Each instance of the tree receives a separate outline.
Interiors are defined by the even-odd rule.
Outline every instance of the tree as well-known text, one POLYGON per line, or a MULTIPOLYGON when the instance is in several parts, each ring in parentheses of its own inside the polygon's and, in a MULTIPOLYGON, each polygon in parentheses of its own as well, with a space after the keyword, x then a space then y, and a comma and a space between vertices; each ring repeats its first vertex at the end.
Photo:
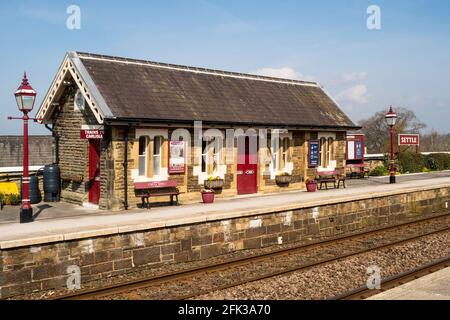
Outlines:
POLYGON ((421 145, 420 150, 426 152, 449 152, 450 150, 450 134, 441 134, 436 131, 437 130, 432 129, 431 132, 422 136, 420 141, 421 145))
MULTIPOLYGON (((365 135, 365 143, 368 153, 384 153, 389 151, 390 141, 389 128, 386 122, 385 117, 387 110, 383 110, 376 113, 368 119, 361 120, 359 123, 362 127, 362 131, 365 135)), ((405 108, 396 108, 395 111, 398 117, 396 127, 395 125, 396 134, 403 133, 419 133, 427 126, 418 119, 413 111, 405 108)))

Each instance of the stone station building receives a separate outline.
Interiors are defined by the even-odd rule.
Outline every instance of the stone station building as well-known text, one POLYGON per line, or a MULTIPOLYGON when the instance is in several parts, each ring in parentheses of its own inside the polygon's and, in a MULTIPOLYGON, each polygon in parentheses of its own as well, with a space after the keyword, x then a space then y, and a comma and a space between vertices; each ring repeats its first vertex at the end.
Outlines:
MULTIPOLYGON (((199 201, 201 188, 210 177, 219 178, 223 185, 216 197, 231 197, 243 194, 264 193, 303 189, 307 178, 313 178, 316 171, 327 171, 345 167, 346 132, 359 128, 349 119, 318 83, 275 78, 77 52, 68 52, 36 116, 46 124, 51 124, 62 178, 61 200, 113 210, 138 207, 142 200, 136 196, 134 182, 176 181, 180 193, 180 203, 199 201), (288 186, 277 184, 276 176, 286 172, 292 178, 288 186), (317 141, 316 162, 311 166, 310 141, 317 141), (252 147, 251 141, 257 141, 257 147, 252 147), (228 138, 232 128, 234 135, 228 138)), ((160 202, 166 200, 159 197, 152 200, 160 202)))

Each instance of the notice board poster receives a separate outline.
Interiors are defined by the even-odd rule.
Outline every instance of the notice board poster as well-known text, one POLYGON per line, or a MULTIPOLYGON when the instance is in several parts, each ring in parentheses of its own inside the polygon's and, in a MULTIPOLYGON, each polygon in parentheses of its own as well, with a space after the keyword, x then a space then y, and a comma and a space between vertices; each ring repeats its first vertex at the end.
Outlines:
POLYGON ((309 167, 315 167, 319 166, 319 150, 320 144, 319 140, 310 140, 309 145, 309 150, 308 163, 309 167))
POLYGON ((355 141, 355 159, 359 160, 363 159, 363 146, 362 141, 355 141))
POLYGON ((170 141, 169 146, 169 169, 168 167, 169 174, 182 173, 186 172, 185 171, 185 145, 184 141, 170 141))

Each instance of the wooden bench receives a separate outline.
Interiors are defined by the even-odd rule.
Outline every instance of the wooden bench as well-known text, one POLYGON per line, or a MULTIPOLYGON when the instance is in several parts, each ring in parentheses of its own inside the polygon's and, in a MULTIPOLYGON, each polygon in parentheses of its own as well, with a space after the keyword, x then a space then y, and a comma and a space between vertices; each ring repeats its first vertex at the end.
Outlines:
POLYGON ((142 207, 147 207, 145 208, 150 209, 149 198, 151 197, 166 196, 170 196, 170 203, 172 206, 174 195, 176 198, 176 203, 178 206, 178 199, 179 191, 176 181, 152 181, 150 182, 138 182, 134 183, 134 185, 136 196, 142 198, 142 207))
POLYGON ((328 183, 333 183, 334 188, 338 188, 339 190, 340 186, 341 182, 342 182, 344 188, 346 188, 345 179, 346 181, 346 176, 339 170, 336 170, 332 171, 323 171, 317 172, 317 177, 316 179, 319 185, 319 190, 322 190, 322 187, 325 182, 325 187, 327 191, 328 189, 328 183))
POLYGON ((355 178, 359 178, 364 179, 366 176, 369 177, 369 169, 367 165, 363 164, 349 164, 347 165, 348 175, 350 179, 355 178))

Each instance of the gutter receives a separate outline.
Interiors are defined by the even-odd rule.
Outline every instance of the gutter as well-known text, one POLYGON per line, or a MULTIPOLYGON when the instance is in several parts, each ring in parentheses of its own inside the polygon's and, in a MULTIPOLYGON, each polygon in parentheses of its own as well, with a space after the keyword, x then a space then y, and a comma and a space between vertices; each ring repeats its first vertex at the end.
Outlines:
MULTIPOLYGON (((254 127, 269 128, 273 127, 276 128, 288 128, 300 130, 335 130, 342 131, 359 130, 363 128, 360 126, 341 126, 319 125, 297 125, 275 124, 247 123, 249 122, 233 123, 222 121, 202 121, 202 125, 213 126, 222 126, 226 128, 242 126, 256 128, 254 127)), ((109 125, 125 126, 134 125, 157 125, 173 127, 180 126, 193 127, 193 122, 198 120, 185 121, 187 120, 162 120, 150 119, 128 118, 105 118, 103 121, 109 125)))
POLYGON ((124 206, 125 210, 128 210, 129 205, 128 200, 128 151, 129 133, 131 126, 130 124, 125 130, 124 139, 125 143, 124 150, 124 160, 123 164, 124 170, 124 206))

